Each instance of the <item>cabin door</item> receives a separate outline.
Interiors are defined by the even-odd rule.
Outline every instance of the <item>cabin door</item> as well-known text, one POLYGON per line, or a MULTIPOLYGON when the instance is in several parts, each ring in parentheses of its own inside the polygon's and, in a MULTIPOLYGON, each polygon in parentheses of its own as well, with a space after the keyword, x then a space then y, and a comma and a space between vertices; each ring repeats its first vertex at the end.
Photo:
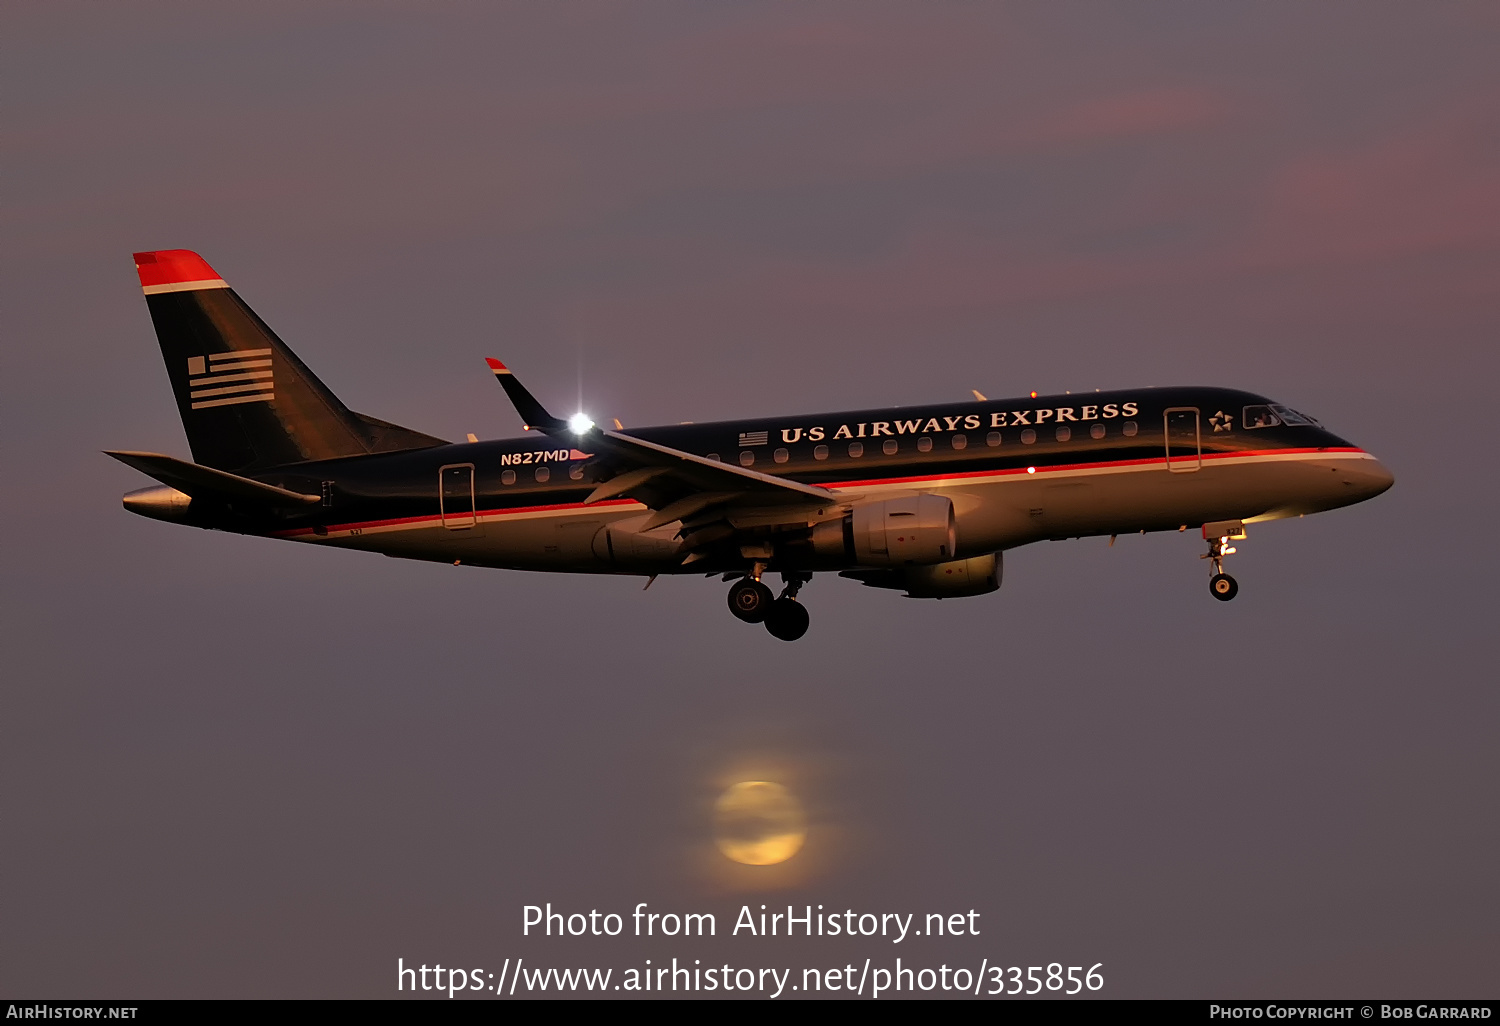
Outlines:
POLYGON ((1168 408, 1165 412, 1165 454, 1168 471, 1178 473, 1195 472, 1201 468, 1201 444, 1198 408, 1179 408, 1168 408))
POLYGON ((474 464, 447 465, 440 469, 440 513, 443 527, 452 530, 466 530, 475 527, 474 464))

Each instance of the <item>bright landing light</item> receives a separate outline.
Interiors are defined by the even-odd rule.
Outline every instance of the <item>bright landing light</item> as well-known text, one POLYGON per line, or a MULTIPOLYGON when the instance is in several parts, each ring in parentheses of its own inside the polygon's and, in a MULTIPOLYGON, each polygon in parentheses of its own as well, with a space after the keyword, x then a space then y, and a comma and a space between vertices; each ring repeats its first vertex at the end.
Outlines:
POLYGON ((576 435, 581 435, 586 433, 594 427, 594 423, 586 414, 579 412, 571 416, 568 420, 569 429, 576 435))

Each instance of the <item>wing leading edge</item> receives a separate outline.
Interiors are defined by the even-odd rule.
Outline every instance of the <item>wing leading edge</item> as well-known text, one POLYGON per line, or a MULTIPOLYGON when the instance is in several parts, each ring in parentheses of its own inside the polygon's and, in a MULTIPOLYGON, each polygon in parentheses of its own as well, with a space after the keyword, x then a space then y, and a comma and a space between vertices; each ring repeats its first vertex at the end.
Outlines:
POLYGON ((527 427, 575 445, 595 456, 606 473, 586 500, 586 504, 622 496, 635 499, 654 511, 640 529, 645 531, 681 520, 680 535, 685 564, 704 558, 708 547, 731 542, 736 534, 747 529, 795 525, 808 526, 835 513, 843 500, 831 491, 728 464, 625 434, 591 427, 582 433, 571 431, 567 422, 551 415, 499 360, 486 360, 527 427))

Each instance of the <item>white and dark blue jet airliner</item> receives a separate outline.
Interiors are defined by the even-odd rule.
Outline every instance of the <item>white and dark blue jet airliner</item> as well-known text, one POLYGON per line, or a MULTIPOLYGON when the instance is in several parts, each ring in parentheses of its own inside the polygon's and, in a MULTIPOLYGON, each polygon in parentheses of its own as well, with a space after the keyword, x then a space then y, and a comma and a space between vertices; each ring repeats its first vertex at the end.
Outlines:
POLYGON ((1330 433, 1311 417, 1261 396, 1224 388, 1174 387, 987 400, 740 421, 603 431, 580 415, 565 421, 550 414, 499 360, 488 363, 531 435, 512 439, 453 443, 355 412, 335 397, 202 258, 187 250, 135 253, 135 260, 194 461, 148 452, 109 452, 162 484, 126 494, 125 508, 148 517, 199 527, 460 564, 522 570, 643 575, 702 574, 733 582, 727 599, 734 615, 788 641, 803 636, 809 623, 799 590, 821 571, 921 598, 973 597, 1000 587, 1003 551, 1038 540, 1194 529, 1207 541, 1212 596, 1229 601, 1239 589, 1221 564, 1250 523, 1328 510, 1369 499, 1391 487, 1393 476, 1372 454, 1330 433), (764 582, 774 572, 782 583, 779 596, 764 582))

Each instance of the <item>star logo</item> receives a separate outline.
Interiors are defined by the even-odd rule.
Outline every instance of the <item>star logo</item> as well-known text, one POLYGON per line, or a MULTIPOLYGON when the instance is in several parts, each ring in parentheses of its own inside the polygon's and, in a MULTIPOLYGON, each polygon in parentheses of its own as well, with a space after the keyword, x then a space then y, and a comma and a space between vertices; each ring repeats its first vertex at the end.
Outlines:
POLYGON ((1209 423, 1212 425, 1214 433, 1228 432, 1232 429, 1233 421, 1233 417, 1225 413, 1222 410, 1217 412, 1209 419, 1209 423))

